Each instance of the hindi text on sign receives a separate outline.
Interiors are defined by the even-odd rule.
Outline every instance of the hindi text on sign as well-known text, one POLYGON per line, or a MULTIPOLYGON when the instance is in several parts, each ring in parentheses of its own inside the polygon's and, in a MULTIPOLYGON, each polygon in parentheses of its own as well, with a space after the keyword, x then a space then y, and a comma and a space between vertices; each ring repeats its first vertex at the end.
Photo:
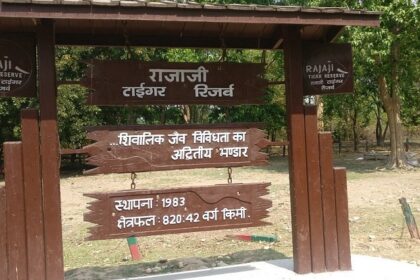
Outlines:
POLYGON ((267 155, 259 151, 270 144, 262 130, 254 127, 239 124, 237 125, 227 125, 220 127, 216 125, 208 125, 199 129, 188 125, 180 126, 161 126, 144 128, 140 126, 134 127, 122 127, 116 128, 102 127, 94 128, 88 134, 88 138, 97 142, 83 148, 90 156, 87 160, 88 164, 98 166, 84 173, 88 174, 135 172, 161 170, 233 166, 262 165, 267 163, 267 155))
POLYGON ((262 220, 268 216, 268 210, 272 205, 271 201, 263 198, 268 192, 269 183, 252 183, 248 184, 236 184, 156 190, 137 190, 108 193, 96 193, 84 195, 95 199, 90 204, 88 213, 84 215, 84 220, 98 225, 91 228, 88 240, 119 238, 137 235, 145 236, 150 235, 213 230, 267 225, 268 223, 262 220))
POLYGON ((304 79, 305 93, 306 95, 317 94, 327 94, 350 93, 353 91, 353 78, 352 55, 351 45, 347 44, 307 44, 304 49, 304 79))
POLYGON ((0 40, 0 97, 36 97, 36 66, 35 59, 36 55, 35 46, 35 40, 32 36, 26 35, 9 34, 4 36, 0 40))
POLYGON ((105 106, 122 105, 178 104, 207 104, 228 105, 251 104, 263 104, 265 91, 268 84, 264 77, 264 64, 242 63, 177 63, 130 61, 103 61, 95 60, 90 62, 84 79, 80 83, 91 90, 86 101, 91 105, 101 105, 105 106))

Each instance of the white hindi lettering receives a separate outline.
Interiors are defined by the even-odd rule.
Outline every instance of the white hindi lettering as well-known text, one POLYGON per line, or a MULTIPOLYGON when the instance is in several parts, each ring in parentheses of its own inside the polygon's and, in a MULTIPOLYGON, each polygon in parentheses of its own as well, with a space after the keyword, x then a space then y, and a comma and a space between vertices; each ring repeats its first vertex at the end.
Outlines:
POLYGON ((248 157, 248 147, 227 147, 223 148, 220 148, 219 151, 219 155, 222 157, 236 157, 234 158, 243 157, 248 157))
POLYGON ((208 130, 204 131, 194 131, 192 135, 193 137, 193 142, 196 143, 211 143, 212 133, 208 130))
POLYGON ((123 96, 128 97, 134 97, 143 98, 144 96, 165 97, 166 87, 148 87, 144 86, 145 84, 146 83, 141 83, 139 87, 122 87, 122 92, 123 96))
POLYGON ((185 146, 181 149, 177 149, 173 151, 175 152, 170 157, 174 160, 190 160, 197 159, 212 158, 212 152, 213 148, 202 148, 204 147, 200 146, 197 148, 192 148, 189 146, 185 146))
POLYGON ((130 228, 139 227, 145 227, 152 226, 156 225, 156 217, 155 215, 151 215, 149 216, 138 216, 130 217, 120 216, 120 217, 117 222, 117 227, 120 229, 130 228))
POLYGON ((221 142, 227 143, 229 142, 229 138, 230 132, 221 132, 219 133, 213 133, 212 138, 213 141, 216 142, 220 143, 221 142))
POLYGON ((114 206, 117 211, 130 210, 137 209, 139 210, 144 208, 151 209, 153 208, 153 198, 147 198, 143 199, 137 199, 119 200, 115 200, 114 202, 114 206))
POLYGON ((234 93, 234 84, 230 84, 229 87, 225 88, 211 88, 209 87, 205 84, 197 84, 194 88, 195 93, 195 97, 200 97, 204 98, 211 97, 233 97, 234 93))
POLYGON ((129 134, 125 132, 121 132, 118 136, 118 144, 121 145, 125 146, 138 145, 151 145, 156 144, 160 145, 160 144, 164 143, 165 139, 163 134, 153 134, 150 132, 143 132, 142 134, 130 135, 129 134))
POLYGON ((205 131, 194 131, 192 134, 194 143, 210 143, 214 142, 221 143, 228 143, 229 141, 230 132, 223 132, 211 133, 211 132, 207 130, 205 131))
POLYGON ((187 79, 191 82, 206 82, 206 75, 209 71, 203 66, 200 66, 196 69, 198 70, 189 70, 191 71, 187 73, 187 79))
POLYGON ((236 142, 245 142, 246 138, 246 132, 233 132, 233 134, 232 139, 236 142))
POLYGON ((169 139, 168 140, 169 143, 173 145, 176 144, 185 144, 186 142, 186 138, 187 134, 181 134, 176 131, 171 134, 168 134, 169 139))
POLYGON ((230 209, 226 208, 222 209, 223 219, 224 220, 240 219, 244 219, 246 218, 246 214, 247 208, 246 208, 242 206, 242 207, 235 209, 230 209))
POLYGON ((168 82, 185 82, 185 78, 190 82, 206 82, 207 78, 207 73, 209 72, 204 66, 200 66, 196 69, 151 69, 148 71, 152 74, 148 77, 154 82, 163 82, 164 80, 168 82))
POLYGON ((212 220, 217 221, 218 217, 218 213, 221 212, 217 209, 219 208, 216 208, 212 210, 204 211, 204 212, 202 216, 203 219, 207 221, 208 221, 212 220))

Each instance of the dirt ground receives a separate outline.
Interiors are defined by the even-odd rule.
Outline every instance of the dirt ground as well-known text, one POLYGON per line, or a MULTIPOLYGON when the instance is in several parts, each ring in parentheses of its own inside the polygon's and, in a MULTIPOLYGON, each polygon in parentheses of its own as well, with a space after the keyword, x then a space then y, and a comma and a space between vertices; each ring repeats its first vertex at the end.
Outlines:
MULTIPOLYGON (((83 214, 90 199, 83 196, 83 193, 103 191, 117 191, 130 189, 130 174, 115 174, 90 177, 71 174, 64 175, 61 182, 63 230, 66 278, 70 280, 93 279, 109 279, 228 265, 253 261, 292 257, 292 250, 289 187, 287 160, 281 157, 272 159, 267 167, 257 167, 233 168, 233 182, 272 182, 269 197, 273 202, 268 220, 273 224, 269 226, 243 229, 142 237, 138 238, 143 260, 135 262, 131 260, 126 239, 99 241, 83 241, 87 236, 87 228, 92 225, 83 221, 83 214), (276 235, 279 241, 275 243, 246 242, 227 238, 227 234, 245 233, 264 235, 276 235)), ((349 217, 350 223, 352 253, 373 256, 378 256, 420 264, 420 240, 411 239, 405 224, 398 198, 406 197, 416 218, 420 223, 420 169, 400 171, 380 170, 385 162, 357 160, 361 155, 352 154, 336 158, 335 166, 345 166, 348 170, 349 217)), ((227 179, 227 169, 200 169, 202 170, 169 171, 138 174, 137 187, 143 189, 167 188, 225 183, 227 179)))

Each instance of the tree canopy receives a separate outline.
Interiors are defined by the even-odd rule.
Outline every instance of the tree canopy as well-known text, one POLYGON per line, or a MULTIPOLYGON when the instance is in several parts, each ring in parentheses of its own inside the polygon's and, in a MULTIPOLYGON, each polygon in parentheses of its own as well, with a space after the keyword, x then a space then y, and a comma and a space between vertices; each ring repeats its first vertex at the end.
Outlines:
MULTIPOLYGON (((57 80, 63 83, 58 86, 59 128, 61 145, 65 148, 78 148, 85 144, 85 127, 93 125, 206 123, 227 122, 264 122, 271 138, 277 139, 286 137, 284 86, 280 82, 284 80, 283 65, 283 55, 281 51, 229 50, 137 48, 127 46, 123 48, 99 47, 56 47, 57 80), (100 107, 84 105, 86 89, 72 83, 80 80, 86 67, 86 62, 91 59, 120 59, 150 61, 189 62, 262 62, 266 64, 266 78, 273 83, 268 88, 264 105, 248 105, 229 107, 223 106, 181 105, 123 107, 100 107)), ((419 133, 420 117, 420 80, 420 50, 419 7, 417 1, 406 0, 228 0, 200 1, 199 2, 256 4, 265 5, 337 6, 349 8, 375 10, 382 12, 380 28, 346 28, 337 41, 350 42, 353 48, 353 55, 355 90, 353 95, 328 96, 321 98, 324 127, 333 131, 336 138, 353 140, 355 150, 360 139, 374 138, 378 145, 383 145, 386 139, 391 139, 391 145, 402 145, 403 135, 412 135, 419 133)), ((0 141, 14 140, 20 137, 20 109, 38 106, 36 100, 11 98, 12 99, 0 99, 0 141)), ((393 165, 399 166, 402 159, 397 153, 393 165)))

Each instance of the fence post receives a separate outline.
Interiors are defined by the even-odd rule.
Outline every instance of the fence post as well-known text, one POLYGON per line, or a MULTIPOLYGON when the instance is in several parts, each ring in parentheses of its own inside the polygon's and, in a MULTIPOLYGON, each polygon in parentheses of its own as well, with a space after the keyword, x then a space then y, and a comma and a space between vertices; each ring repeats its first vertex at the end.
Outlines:
POLYGON ((8 275, 8 271, 7 273, 8 268, 7 249, 7 233, 6 212, 6 197, 5 188, 4 186, 0 186, 0 261, 0 275, 8 275))
POLYGON ((41 175, 40 158, 40 141, 38 115, 38 110, 22 110, 21 116, 22 120, 22 139, 23 151, 24 181, 26 221, 26 230, 28 262, 28 279, 45 279, 45 271, 46 267, 44 245, 44 223, 41 175))
POLYGON ((8 278, 12 280, 22 280, 27 279, 27 263, 25 225, 24 192, 22 142, 5 142, 4 147, 5 175, 6 193, 6 204, 7 244, 8 266, 8 278))
POLYGON ((331 133, 327 132, 319 132, 319 144, 320 166, 322 193, 323 212, 325 249, 325 263, 327 271, 334 271, 339 269, 338 256, 337 225, 336 214, 336 198, 334 182, 333 165, 333 154, 332 147, 333 143, 331 133))

